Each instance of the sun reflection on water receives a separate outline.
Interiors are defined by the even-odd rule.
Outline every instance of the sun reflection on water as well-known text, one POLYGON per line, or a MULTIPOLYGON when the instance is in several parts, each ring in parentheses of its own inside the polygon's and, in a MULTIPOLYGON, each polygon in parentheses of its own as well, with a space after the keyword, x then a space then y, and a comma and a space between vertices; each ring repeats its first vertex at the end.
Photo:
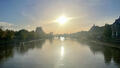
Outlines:
POLYGON ((60 37, 60 40, 63 41, 66 39, 64 37, 60 37))
POLYGON ((64 58, 65 54, 64 56, 65 51, 64 42, 65 38, 64 37, 60 37, 60 41, 63 41, 61 42, 60 51, 60 57, 56 63, 54 68, 60 68, 64 66, 64 61, 63 63, 64 58))
POLYGON ((61 55, 63 58, 64 54, 64 46, 61 46, 61 55))

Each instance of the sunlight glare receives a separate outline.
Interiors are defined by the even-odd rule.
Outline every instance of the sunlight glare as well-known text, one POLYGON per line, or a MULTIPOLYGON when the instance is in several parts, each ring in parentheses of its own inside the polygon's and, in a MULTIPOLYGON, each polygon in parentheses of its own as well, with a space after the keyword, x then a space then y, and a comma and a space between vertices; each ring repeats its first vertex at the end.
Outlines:
POLYGON ((64 56, 64 48, 65 47, 61 46, 61 56, 64 56))
POLYGON ((60 37, 60 40, 63 41, 66 39, 64 37, 60 37))
POLYGON ((64 23, 68 22, 69 19, 65 16, 63 16, 59 17, 57 20, 56 18, 56 22, 58 22, 60 24, 66 24, 64 23))

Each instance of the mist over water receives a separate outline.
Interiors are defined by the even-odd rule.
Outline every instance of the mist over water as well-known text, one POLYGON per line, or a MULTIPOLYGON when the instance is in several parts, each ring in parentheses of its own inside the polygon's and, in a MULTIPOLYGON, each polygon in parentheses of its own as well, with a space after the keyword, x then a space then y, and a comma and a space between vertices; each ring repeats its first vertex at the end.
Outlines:
POLYGON ((120 63, 119 59, 120 55, 120 49, 116 48, 108 47, 97 44, 97 45, 92 43, 82 42, 77 40, 71 39, 66 39, 62 37, 57 39, 43 40, 32 43, 28 43, 20 46, 7 46, 3 48, 1 46, 0 53, 0 68, 118 68, 120 67, 120 63))

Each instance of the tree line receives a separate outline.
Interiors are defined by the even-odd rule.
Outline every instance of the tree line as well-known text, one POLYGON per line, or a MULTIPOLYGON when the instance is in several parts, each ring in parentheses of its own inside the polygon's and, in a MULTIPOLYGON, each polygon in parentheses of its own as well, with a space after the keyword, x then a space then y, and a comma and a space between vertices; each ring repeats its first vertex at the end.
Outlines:
POLYGON ((0 43, 7 42, 13 42, 17 41, 15 42, 22 41, 26 41, 38 39, 43 39, 53 37, 53 34, 49 33, 50 34, 46 34, 41 27, 37 27, 35 31, 30 31, 23 29, 22 29, 18 31, 8 30, 9 29, 3 30, 4 29, 0 28, 0 40, 1 42, 0 43))
POLYGON ((113 25, 106 24, 105 25, 100 27, 101 26, 97 26, 93 25, 90 29, 89 31, 82 31, 70 34, 69 36, 73 38, 78 38, 76 39, 85 40, 83 39, 87 40, 85 39, 89 40, 93 40, 106 41, 112 41, 113 40, 112 35, 112 31, 111 26, 113 25))

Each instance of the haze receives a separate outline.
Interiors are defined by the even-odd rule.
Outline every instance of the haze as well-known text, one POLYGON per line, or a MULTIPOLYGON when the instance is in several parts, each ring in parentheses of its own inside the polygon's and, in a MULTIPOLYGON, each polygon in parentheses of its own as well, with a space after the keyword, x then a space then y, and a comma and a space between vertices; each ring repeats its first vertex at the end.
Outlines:
POLYGON ((114 19, 114 18, 118 18, 120 10, 119 6, 120 0, 0 0, 0 24, 3 26, 7 26, 7 28, 14 30, 25 29, 30 30, 30 31, 35 29, 36 27, 41 26, 44 30, 46 33, 53 32, 56 34, 59 33, 71 33, 85 30, 89 30, 92 25, 95 24, 101 26, 105 24, 105 23, 109 23, 109 24, 113 23, 114 19), (55 20, 61 16, 64 15, 69 18, 69 17, 72 18, 72 19, 63 25, 61 25, 53 21, 55 20))

